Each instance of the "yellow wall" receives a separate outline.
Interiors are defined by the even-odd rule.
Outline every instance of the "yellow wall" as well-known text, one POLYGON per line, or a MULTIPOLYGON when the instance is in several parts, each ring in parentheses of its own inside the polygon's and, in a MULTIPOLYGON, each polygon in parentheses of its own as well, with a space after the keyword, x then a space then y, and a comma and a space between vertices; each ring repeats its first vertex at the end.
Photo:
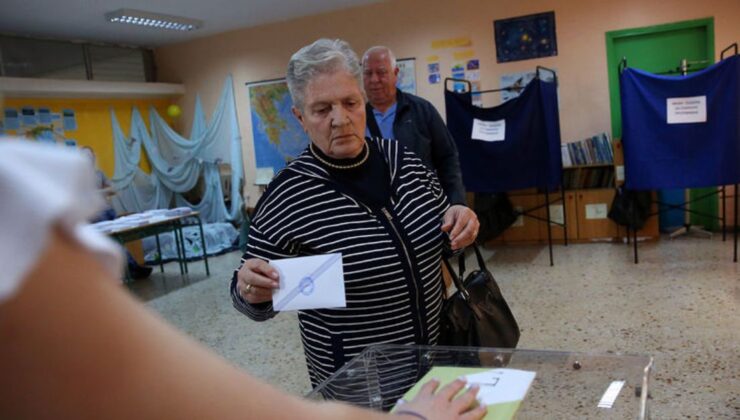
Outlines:
MULTIPOLYGON (((65 137, 76 140, 79 147, 90 146, 96 153, 98 167, 109 177, 113 176, 114 166, 114 160, 113 137, 111 119, 109 110, 113 108, 121 128, 125 134, 129 135, 132 108, 137 106, 148 126, 148 117, 149 107, 154 106, 162 117, 172 124, 166 113, 167 106, 173 102, 169 99, 116 99, 52 98, 5 98, 4 108, 20 108, 24 106, 39 107, 48 107, 52 113, 59 113, 63 109, 71 109, 75 111, 77 123, 77 130, 65 132, 65 137)), ((141 167, 149 173, 150 168, 146 153, 142 151, 142 160, 141 167)), ((8 134, 16 134, 12 131, 8 130, 8 134)))
POLYGON ((186 124, 192 115, 195 93, 200 94, 206 113, 211 113, 218 99, 224 79, 228 73, 234 76, 235 95, 243 143, 247 203, 254 206, 259 192, 254 185, 255 165, 250 116, 245 83, 283 77, 291 53, 320 37, 342 38, 348 41, 359 54, 372 45, 382 44, 391 47, 399 58, 416 57, 418 94, 432 102, 444 116, 443 88, 441 84, 432 85, 426 82, 426 57, 435 54, 440 56, 442 77, 449 77, 453 50, 434 50, 431 41, 469 36, 475 54, 480 60, 482 89, 497 88, 502 74, 530 70, 539 65, 557 69, 560 82, 560 115, 563 141, 573 141, 610 129, 610 112, 604 32, 709 17, 714 17, 716 52, 740 39, 740 0, 668 0, 656 1, 634 0, 607 1, 601 0, 536 0, 515 2, 499 0, 392 0, 371 5, 232 32, 157 49, 155 55, 161 81, 184 83, 187 92, 180 102, 185 117, 181 121, 186 124), (500 64, 496 63, 493 30, 493 20, 555 10, 559 56, 500 64))

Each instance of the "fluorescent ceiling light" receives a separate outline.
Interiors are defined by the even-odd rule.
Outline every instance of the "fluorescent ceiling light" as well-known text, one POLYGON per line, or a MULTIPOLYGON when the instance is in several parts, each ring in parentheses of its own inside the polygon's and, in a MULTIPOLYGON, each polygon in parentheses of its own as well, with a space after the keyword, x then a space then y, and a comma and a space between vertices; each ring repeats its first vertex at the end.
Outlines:
POLYGON ((174 30, 189 31, 202 27, 203 23, 201 20, 187 18, 150 12, 128 9, 120 9, 112 12, 106 13, 105 17, 108 22, 131 24, 154 28, 174 30))

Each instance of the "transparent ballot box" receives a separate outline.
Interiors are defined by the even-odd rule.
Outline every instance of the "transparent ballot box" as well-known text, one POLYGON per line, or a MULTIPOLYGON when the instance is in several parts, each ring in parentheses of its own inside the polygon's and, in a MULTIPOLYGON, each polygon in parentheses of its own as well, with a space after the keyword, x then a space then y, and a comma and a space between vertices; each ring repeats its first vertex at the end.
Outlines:
MULTIPOLYGON (((317 400, 341 400, 355 405, 381 410, 390 410, 400 398, 429 372, 450 371, 468 375, 472 370, 481 371, 502 368, 536 372, 524 397, 513 410, 516 419, 566 418, 647 419, 648 383, 653 361, 652 357, 643 355, 601 354, 489 348, 378 345, 369 347, 308 394, 307 398, 317 400)), ((491 418, 511 418, 506 416, 491 418)))

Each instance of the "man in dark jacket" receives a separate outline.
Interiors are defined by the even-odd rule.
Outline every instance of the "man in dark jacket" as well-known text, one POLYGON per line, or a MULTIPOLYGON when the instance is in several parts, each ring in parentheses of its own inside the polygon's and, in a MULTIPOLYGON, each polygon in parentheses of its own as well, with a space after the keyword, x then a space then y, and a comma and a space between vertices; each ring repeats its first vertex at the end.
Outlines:
POLYGON ((417 154, 428 167, 436 172, 451 204, 465 205, 465 197, 457 152, 454 141, 441 117, 433 105, 423 98, 396 89, 398 70, 395 58, 391 50, 382 46, 376 46, 367 50, 363 56, 363 81, 368 100, 366 107, 367 121, 367 133, 368 137, 380 137, 398 140, 403 145, 417 154))

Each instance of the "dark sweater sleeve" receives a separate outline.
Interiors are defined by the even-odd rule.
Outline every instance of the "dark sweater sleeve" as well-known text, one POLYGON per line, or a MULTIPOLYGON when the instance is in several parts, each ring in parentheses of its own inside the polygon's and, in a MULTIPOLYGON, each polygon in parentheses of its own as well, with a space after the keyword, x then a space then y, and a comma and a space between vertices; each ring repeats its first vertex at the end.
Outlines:
MULTIPOLYGON (((426 172, 426 182, 430 187, 433 192, 436 199, 440 218, 443 218, 446 212, 450 207, 450 205, 455 203, 450 203, 448 198, 440 183, 437 175, 430 170, 426 172)), ((451 258, 460 254, 465 249, 452 250, 448 235, 445 234, 445 239, 443 243, 442 256, 444 258, 451 258)))
POLYGON ((432 141, 432 160, 443 188, 448 198, 449 202, 453 205, 457 204, 466 205, 465 194, 465 190, 463 185, 457 149, 453 138, 441 117, 435 108, 430 104, 428 104, 428 125, 432 141))

